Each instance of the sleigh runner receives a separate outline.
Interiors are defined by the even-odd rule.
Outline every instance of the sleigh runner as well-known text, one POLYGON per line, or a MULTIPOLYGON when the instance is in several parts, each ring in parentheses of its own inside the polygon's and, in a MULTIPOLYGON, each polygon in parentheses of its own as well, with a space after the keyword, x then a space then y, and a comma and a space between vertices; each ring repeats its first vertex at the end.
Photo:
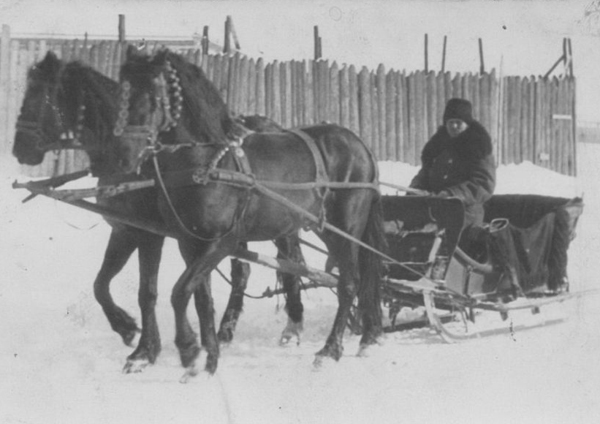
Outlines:
MULTIPOLYGON (((424 196, 383 196, 384 230, 389 247, 389 253, 377 252, 384 258, 385 272, 381 279, 382 301, 389 323, 384 329, 388 333, 430 324, 447 343, 520 329, 512 323, 499 329, 470 332, 469 327, 476 319, 477 312, 497 312, 506 321, 511 312, 526 309, 537 315, 542 307, 582 296, 588 292, 573 293, 569 291, 566 273, 566 256, 569 243, 574 236, 577 220, 583 209, 582 199, 551 198, 531 195, 495 195, 485 208, 488 225, 476 259, 458 247, 463 219, 463 206, 459 199, 424 196), (406 307, 415 312, 406 314, 410 318, 402 317, 406 307)), ((87 189, 57 189, 61 185, 86 176, 87 170, 46 180, 12 184, 14 188, 28 189, 31 193, 25 201, 37 195, 43 195, 102 215, 106 218, 161 235, 176 238, 182 234, 168 229, 162 224, 128 216, 83 199, 91 197, 108 197, 156 186, 156 180, 129 181, 87 189)), ((303 289, 324 287, 335 288, 338 281, 335 273, 315 269, 307 265, 238 248, 233 257, 308 279, 303 289)), ((242 173, 222 171, 209 175, 212 182, 250 187, 300 213, 311 223, 332 230, 319 217, 298 209, 280 196, 265 182, 257 181, 242 173)), ((354 314, 348 325, 353 331, 360 332, 360 319, 354 314)), ((315 188, 318 184, 313 183, 284 188, 300 190, 315 188)), ((280 289, 268 289, 262 297, 269 297, 283 293, 280 289)), ((343 185, 320 183, 321 187, 341 189, 343 185)), ((345 189, 365 188, 363 184, 346 184, 345 189)), ((538 326, 557 322, 541 321, 538 326)), ((282 184, 274 183, 274 188, 282 188, 282 184)), ((310 248, 317 247, 304 242, 310 248)))

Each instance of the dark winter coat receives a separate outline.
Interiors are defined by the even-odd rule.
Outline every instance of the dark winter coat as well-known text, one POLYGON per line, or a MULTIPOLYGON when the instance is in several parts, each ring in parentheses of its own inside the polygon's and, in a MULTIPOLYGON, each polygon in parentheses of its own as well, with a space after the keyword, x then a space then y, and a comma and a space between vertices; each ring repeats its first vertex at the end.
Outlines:
POLYGON ((433 193, 460 198, 465 206, 465 226, 482 225, 484 212, 483 205, 492 195, 495 187, 496 169, 492 148, 491 138, 483 126, 476 121, 471 121, 468 128, 455 138, 451 138, 445 126, 440 126, 438 130, 426 144, 423 149, 421 158, 423 166, 411 182, 410 187, 428 191, 433 193))

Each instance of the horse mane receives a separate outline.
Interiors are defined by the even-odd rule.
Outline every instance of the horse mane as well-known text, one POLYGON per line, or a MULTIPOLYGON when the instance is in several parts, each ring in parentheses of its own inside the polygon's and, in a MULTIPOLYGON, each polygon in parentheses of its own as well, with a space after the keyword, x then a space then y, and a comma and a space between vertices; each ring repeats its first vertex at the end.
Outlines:
MULTIPOLYGON (((235 121, 226 104, 221 97, 217 89, 198 66, 188 62, 184 57, 167 49, 158 52, 149 60, 142 57, 134 60, 130 68, 123 68, 124 75, 131 75, 131 71, 135 70, 145 72, 147 76, 156 77, 164 70, 168 61, 179 78, 179 83, 182 89, 181 94, 183 98, 183 111, 180 124, 176 127, 176 137, 181 143, 182 131, 187 131, 195 142, 204 143, 224 142, 227 138, 232 138, 243 133, 240 124, 235 121)), ((168 143, 172 141, 173 134, 167 134, 163 141, 168 143)))
POLYGON ((110 140, 115 121, 117 117, 117 103, 118 83, 109 78, 92 68, 79 62, 69 62, 65 68, 63 82, 66 104, 72 108, 70 112, 77 114, 76 108, 83 103, 86 107, 87 125, 97 134, 97 141, 103 144, 110 140))
POLYGON ((114 141, 113 130, 118 111, 117 96, 119 86, 117 82, 105 76, 93 68, 78 61, 66 63, 61 81, 65 99, 65 104, 72 122, 76 124, 75 120, 78 115, 78 107, 85 104, 84 127, 88 128, 91 133, 81 134, 81 142, 86 146, 92 169, 94 175, 113 172, 111 161, 107 156, 111 150, 108 146, 114 141))

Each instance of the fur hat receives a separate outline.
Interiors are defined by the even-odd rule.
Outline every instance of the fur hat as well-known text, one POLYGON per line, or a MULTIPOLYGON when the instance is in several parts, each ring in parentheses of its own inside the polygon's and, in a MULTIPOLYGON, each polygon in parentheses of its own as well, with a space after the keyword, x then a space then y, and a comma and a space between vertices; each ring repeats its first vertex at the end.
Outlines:
POLYGON ((443 116, 443 121, 445 125, 449 119, 459 119, 467 123, 473 122, 472 111, 472 107, 471 103, 467 100, 458 98, 451 98, 447 103, 443 116))

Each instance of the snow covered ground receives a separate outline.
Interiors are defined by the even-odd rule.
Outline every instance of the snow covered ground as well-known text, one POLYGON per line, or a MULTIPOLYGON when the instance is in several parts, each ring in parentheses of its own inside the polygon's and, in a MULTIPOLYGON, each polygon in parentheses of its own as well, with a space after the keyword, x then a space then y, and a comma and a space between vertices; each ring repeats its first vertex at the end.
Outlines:
MULTIPOLYGON (((130 350, 110 328, 93 296, 92 283, 99 268, 110 229, 99 217, 41 197, 22 205, 26 192, 9 187, 18 174, 13 158, 3 158, 1 164, 0 219, 0 423, 55 424, 86 423, 368 423, 596 423, 600 414, 600 363, 597 359, 600 346, 600 297, 595 295, 550 308, 550 312, 569 316, 563 324, 449 345, 427 328, 389 334, 368 358, 357 358, 358 337, 346 335, 344 356, 339 363, 329 363, 317 372, 312 366, 313 356, 328 335, 336 308, 336 298, 327 288, 304 292, 305 332, 300 346, 279 347, 278 339, 286 321, 282 298, 248 300, 232 344, 223 349, 218 371, 212 378, 201 375, 185 386, 177 381, 183 373, 174 344, 174 321, 169 299, 170 289, 184 267, 172 239, 166 245, 159 280, 158 318, 164 347, 157 363, 140 374, 126 375, 120 371, 130 350)), ((535 193, 562 196, 584 195, 586 206, 578 228, 578 237, 571 246, 569 269, 573 290, 595 289, 600 271, 599 181, 600 145, 579 144, 579 176, 574 180, 526 163, 498 168, 498 193, 535 193)), ((133 259, 112 284, 115 300, 140 320, 137 302, 137 260, 133 259)), ((381 163, 381 180, 407 185, 416 169, 402 164, 381 163)), ((248 291, 256 296, 275 283, 273 271, 254 265, 248 291)), ((229 288, 215 272, 212 285, 219 314, 223 311, 229 288)), ((254 244, 251 249, 274 254, 271 244, 254 244)), ((325 258, 310 253, 308 263, 319 268, 325 258)), ((228 263, 220 267, 228 274, 228 263)))

